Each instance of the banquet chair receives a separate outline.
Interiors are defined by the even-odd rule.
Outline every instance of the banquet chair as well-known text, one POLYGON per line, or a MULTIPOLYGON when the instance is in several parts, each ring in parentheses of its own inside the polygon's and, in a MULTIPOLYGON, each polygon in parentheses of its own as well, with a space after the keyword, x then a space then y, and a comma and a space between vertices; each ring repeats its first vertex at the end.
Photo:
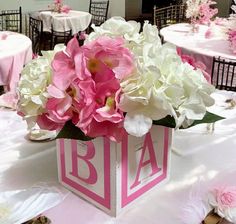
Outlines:
POLYGON ((104 1, 100 1, 90 0, 89 13, 92 15, 91 24, 95 24, 97 26, 101 25, 102 23, 106 21, 109 7, 109 0, 104 1))
POLYGON ((212 76, 211 74, 212 79, 212 83, 217 89, 233 91, 236 91, 236 60, 232 60, 220 57, 213 57, 212 76))
POLYGON ((53 29, 53 28, 52 26, 51 41, 51 50, 55 48, 54 47, 56 44, 63 43, 66 45, 68 42, 72 37, 72 31, 71 29, 63 32, 64 31, 57 31, 53 29))
POLYGON ((162 28, 163 28, 172 24, 180 23, 182 22, 186 22, 186 15, 185 17, 186 5, 184 4, 175 4, 177 5, 172 5, 167 7, 159 8, 158 9, 155 5, 154 7, 153 16, 153 21, 154 25, 156 25, 159 30, 162 28))
POLYGON ((16 32, 22 33, 22 10, 20 6, 18 10, 2 10, 2 16, 1 14, 2 20, 3 31, 4 30, 16 32))
POLYGON ((42 21, 37 19, 30 16, 29 19, 29 36, 32 42, 32 49, 34 54, 39 54, 42 49, 41 48, 42 42, 42 38, 43 26, 42 21))

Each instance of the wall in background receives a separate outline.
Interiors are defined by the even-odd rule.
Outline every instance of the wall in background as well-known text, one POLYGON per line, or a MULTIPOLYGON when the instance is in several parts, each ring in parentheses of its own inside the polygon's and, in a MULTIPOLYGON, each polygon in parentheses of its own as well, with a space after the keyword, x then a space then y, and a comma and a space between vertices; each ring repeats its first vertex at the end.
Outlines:
POLYGON ((228 17, 229 13, 230 6, 231 2, 231 0, 215 0, 217 3, 217 7, 219 11, 218 16, 221 17, 228 17))
POLYGON ((133 19, 139 17, 142 13, 142 0, 126 0, 125 5, 125 18, 129 19, 133 19))

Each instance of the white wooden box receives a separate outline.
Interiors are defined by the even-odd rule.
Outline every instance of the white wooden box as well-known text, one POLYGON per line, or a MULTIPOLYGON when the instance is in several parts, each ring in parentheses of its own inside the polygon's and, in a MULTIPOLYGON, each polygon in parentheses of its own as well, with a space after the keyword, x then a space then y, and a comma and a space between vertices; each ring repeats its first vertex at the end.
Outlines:
POLYGON ((57 156, 58 162, 59 180, 64 186, 101 209, 110 215, 115 216, 130 205, 143 194, 167 179, 168 173, 170 150, 172 135, 172 130, 165 127, 153 125, 151 131, 143 137, 139 138, 128 135, 125 135, 121 143, 116 143, 111 141, 107 138, 100 137, 88 142, 68 139, 57 139, 57 156))

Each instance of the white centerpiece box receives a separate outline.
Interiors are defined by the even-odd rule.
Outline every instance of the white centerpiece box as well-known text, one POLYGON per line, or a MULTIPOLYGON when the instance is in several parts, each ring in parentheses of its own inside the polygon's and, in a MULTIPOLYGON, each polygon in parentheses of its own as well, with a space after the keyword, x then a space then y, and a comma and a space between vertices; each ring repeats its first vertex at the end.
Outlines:
POLYGON ((170 150, 172 135, 172 130, 169 128, 153 125, 152 129, 145 136, 138 138, 127 134, 123 139, 121 143, 112 142, 107 138, 98 137, 91 141, 83 141, 68 139, 57 139, 57 153, 59 177, 60 182, 66 187, 104 211, 110 215, 115 216, 135 202, 139 198, 151 189, 155 187, 167 179, 169 171, 169 166, 170 150))

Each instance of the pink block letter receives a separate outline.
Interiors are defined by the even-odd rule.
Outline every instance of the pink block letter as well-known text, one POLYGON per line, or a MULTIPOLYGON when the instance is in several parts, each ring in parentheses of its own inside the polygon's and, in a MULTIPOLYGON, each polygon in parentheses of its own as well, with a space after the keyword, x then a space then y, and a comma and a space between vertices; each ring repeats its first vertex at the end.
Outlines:
POLYGON ((150 175, 151 176, 157 173, 162 169, 158 167, 157 164, 155 153, 152 141, 151 134, 149 133, 147 133, 145 137, 144 144, 142 150, 142 152, 140 160, 137 171, 136 177, 134 182, 131 186, 130 189, 132 189, 138 185, 140 184, 139 176, 140 176, 141 169, 145 166, 149 164, 151 165, 152 171, 150 175), (146 150, 147 149, 149 153, 149 160, 144 161, 143 162, 146 150))
POLYGON ((86 154, 82 156, 78 154, 77 145, 77 144, 76 140, 71 140, 72 154, 72 172, 70 172, 73 176, 87 183, 88 184, 95 184, 97 181, 97 174, 96 169, 93 165, 89 160, 90 160, 94 157, 95 153, 95 148, 93 143, 92 142, 92 141, 87 142, 83 142, 87 145, 87 152, 86 154), (87 164, 89 171, 89 176, 86 178, 79 176, 78 171, 78 160, 81 159, 87 164))

